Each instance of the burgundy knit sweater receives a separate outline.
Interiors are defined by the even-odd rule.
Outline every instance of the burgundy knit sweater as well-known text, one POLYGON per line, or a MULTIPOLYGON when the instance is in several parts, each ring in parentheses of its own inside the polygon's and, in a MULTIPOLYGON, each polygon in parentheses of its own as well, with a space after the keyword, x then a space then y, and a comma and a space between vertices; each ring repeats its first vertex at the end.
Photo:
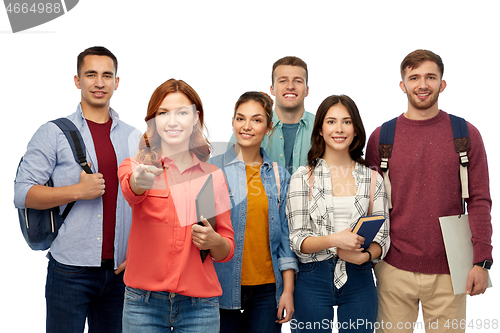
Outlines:
MULTIPOLYGON (((393 266, 403 270, 431 274, 449 274, 445 250, 438 217, 461 214, 461 192, 459 172, 459 157, 454 148, 452 130, 449 115, 443 111, 433 118, 426 120, 409 120, 403 115, 399 116, 397 122, 392 156, 389 160, 389 177, 391 182, 393 210, 390 215, 390 231, 391 247, 384 260, 393 266)), ((487 259, 492 261, 492 251, 491 240, 492 230, 490 210, 491 206, 487 160, 483 142, 479 132, 475 127, 468 123, 468 127, 471 149, 468 154, 470 162, 468 167, 469 177, 469 192, 470 198, 466 201, 472 235, 474 254, 474 263, 487 259)), ((380 126, 372 133, 367 146, 366 159, 370 166, 379 167, 378 146, 380 126)))

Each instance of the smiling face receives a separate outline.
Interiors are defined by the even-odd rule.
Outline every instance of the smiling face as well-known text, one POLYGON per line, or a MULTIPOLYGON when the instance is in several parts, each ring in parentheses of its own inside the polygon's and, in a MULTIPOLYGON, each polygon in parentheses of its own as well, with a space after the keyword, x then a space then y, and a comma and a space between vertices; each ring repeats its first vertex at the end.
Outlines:
POLYGON ((349 112, 345 106, 339 103, 337 103, 329 109, 325 116, 320 134, 323 138, 325 142, 325 155, 328 150, 332 151, 349 153, 350 146, 356 135, 351 116, 349 112))
POLYGON ((191 135, 198 121, 198 112, 194 105, 184 93, 178 92, 172 92, 166 96, 158 109, 155 118, 156 129, 161 139, 161 150, 164 156, 170 156, 177 153, 188 152, 191 135))
POLYGON ((406 68, 404 74, 403 81, 400 82, 400 86, 405 94, 406 92, 409 104, 408 109, 410 114, 418 112, 427 114, 430 116, 435 116, 439 111, 437 103, 439 95, 446 87, 446 83, 441 77, 437 64, 431 61, 424 61, 421 65, 414 69, 406 68))
POLYGON ((110 57, 94 55, 89 55, 84 58, 80 73, 74 77, 76 87, 81 90, 81 102, 83 111, 92 109, 97 110, 103 110, 109 113, 109 108, 110 100, 114 92, 118 87, 119 79, 116 75, 114 62, 110 57))
POLYGON ((271 87, 271 94, 276 97, 276 109, 280 109, 281 111, 296 112, 304 112, 304 99, 308 94, 308 87, 306 81, 306 70, 303 68, 298 66, 280 65, 274 70, 274 81, 271 87))
POLYGON ((239 106, 236 111, 233 120, 233 131, 237 144, 241 147, 260 147, 262 141, 264 137, 272 128, 272 122, 268 122, 266 112, 262 105, 255 101, 251 100, 240 105, 239 106))

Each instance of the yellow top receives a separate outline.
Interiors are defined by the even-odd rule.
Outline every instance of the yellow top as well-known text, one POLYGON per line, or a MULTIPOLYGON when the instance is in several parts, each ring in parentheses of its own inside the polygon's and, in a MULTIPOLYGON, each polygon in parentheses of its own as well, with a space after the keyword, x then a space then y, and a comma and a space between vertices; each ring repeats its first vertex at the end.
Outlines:
POLYGON ((260 175, 260 166, 246 166, 247 186, 247 214, 245 234, 242 264, 242 278, 241 285, 258 285, 271 283, 275 283, 275 278, 272 263, 272 259, 270 249, 269 230, 268 211, 268 200, 260 175))

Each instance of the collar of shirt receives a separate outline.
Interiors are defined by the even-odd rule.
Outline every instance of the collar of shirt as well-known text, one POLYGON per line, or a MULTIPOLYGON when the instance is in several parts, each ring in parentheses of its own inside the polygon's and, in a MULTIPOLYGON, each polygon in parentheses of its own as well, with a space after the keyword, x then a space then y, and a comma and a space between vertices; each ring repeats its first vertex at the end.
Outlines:
MULTIPOLYGON (((304 109, 301 119, 299 120, 299 124, 303 126, 308 126, 311 121, 310 117, 307 117, 307 113, 304 109)), ((281 128, 283 123, 281 121, 278 117, 275 110, 273 110, 273 117, 272 119, 273 123, 273 127, 279 127, 281 128)), ((314 117, 313 116, 312 121, 314 121, 314 117)), ((312 122, 311 125, 312 127, 312 122)))
MULTIPOLYGON (((161 156, 164 168, 170 172, 167 173, 174 177, 171 179, 174 180, 173 185, 180 181, 184 181, 188 180, 194 176, 198 176, 200 172, 204 174, 205 172, 197 156, 193 153, 191 153, 192 161, 190 165, 181 173, 178 168, 174 160, 171 159, 162 155, 161 156)), ((170 182, 170 176, 169 180, 170 182)))
MULTIPOLYGON (((320 177, 321 184, 323 183, 323 179, 327 174, 329 179, 331 176, 331 171, 326 161, 322 158, 318 158, 318 163, 314 171, 316 178, 316 176, 320 177)), ((356 188, 359 188, 360 184, 367 175, 364 168, 362 164, 356 162, 354 170, 352 171, 352 175, 355 181, 356 188)), ((325 189, 331 190, 331 182, 328 182, 324 185, 325 189), (330 184, 330 187, 327 186, 330 184)))
POLYGON ((167 157, 162 156, 166 173, 169 191, 172 193, 172 196, 181 227, 193 224, 197 222, 196 212, 195 199, 207 177, 212 171, 211 165, 206 163, 202 163, 195 154, 191 153, 192 157, 192 164, 181 173, 173 160, 167 157))
MULTIPOLYGON (((76 114, 77 112, 78 117, 75 117, 74 122, 76 127, 80 129, 80 131, 85 122, 86 121, 84 115, 83 116, 83 111, 81 107, 81 103, 79 103, 77 107, 76 114)), ((111 130, 117 125, 117 121, 119 120, 119 116, 117 112, 113 109, 110 106, 109 110, 109 114, 111 119, 112 119, 112 123, 111 130)))
MULTIPOLYGON (((224 166, 230 165, 236 163, 244 163, 244 162, 238 159, 234 150, 234 145, 232 145, 226 152, 224 155, 224 166)), ((268 169, 272 168, 272 161, 267 155, 262 147, 260 149, 260 154, 263 158, 263 162, 262 166, 267 168, 268 169)))

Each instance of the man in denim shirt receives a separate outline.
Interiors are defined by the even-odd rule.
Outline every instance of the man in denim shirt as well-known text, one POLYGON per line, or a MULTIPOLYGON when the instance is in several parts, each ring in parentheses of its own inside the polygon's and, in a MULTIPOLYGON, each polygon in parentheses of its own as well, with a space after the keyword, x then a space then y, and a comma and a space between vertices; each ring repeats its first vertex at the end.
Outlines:
MULTIPOLYGON (((298 167, 303 166, 307 164, 307 155, 311 146, 311 134, 315 116, 305 110, 304 104, 304 100, 308 93, 308 74, 307 65, 304 61, 297 57, 291 56, 287 56, 276 61, 273 66, 272 73, 272 84, 270 88, 271 94, 276 97, 275 102, 275 109, 273 113, 273 129, 269 136, 265 136, 261 145, 264 149, 272 161, 277 162, 286 167, 290 174, 294 173, 298 167)), ((235 143, 234 135, 230 138, 230 143, 228 147, 235 143)))
POLYGON ((46 288, 47 319, 46 324, 47 332, 83 332, 87 317, 90 332, 121 332, 121 323, 124 294, 123 271, 125 267, 126 248, 131 221, 131 211, 119 188, 116 174, 118 165, 136 149, 139 135, 137 130, 119 120, 116 112, 110 108, 110 99, 119 82, 116 57, 104 47, 91 47, 78 55, 77 74, 74 78, 76 87, 81 90, 81 101, 75 113, 68 116, 80 131, 87 150, 87 159, 90 163, 93 174, 86 174, 74 160, 73 153, 64 134, 54 123, 48 122, 39 128, 29 143, 16 177, 14 203, 17 208, 47 209, 59 205, 62 212, 68 203, 76 201, 50 248, 48 256, 49 260, 46 288), (54 181, 54 187, 43 186, 50 177, 54 181))

